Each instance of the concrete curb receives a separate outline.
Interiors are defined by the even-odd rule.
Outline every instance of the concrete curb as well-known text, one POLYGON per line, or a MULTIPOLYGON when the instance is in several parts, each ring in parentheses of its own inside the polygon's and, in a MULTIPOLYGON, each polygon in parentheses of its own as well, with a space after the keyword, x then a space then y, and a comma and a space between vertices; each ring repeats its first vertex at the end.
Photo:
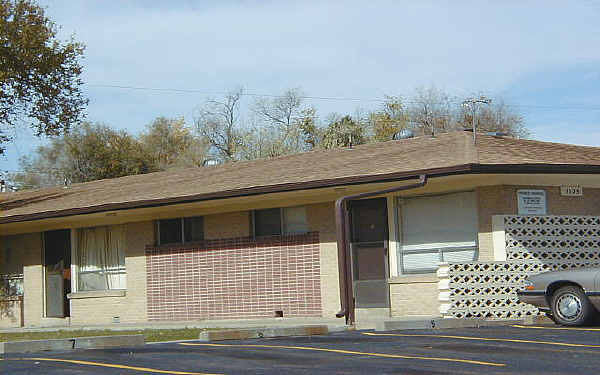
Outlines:
POLYGON ((144 335, 117 335, 113 336, 106 336, 84 337, 61 339, 35 340, 27 341, 0 342, 0 354, 17 353, 24 353, 46 351, 65 351, 79 349, 96 349, 105 348, 124 347, 141 346, 145 344, 145 340, 144 335))
POLYGON ((480 319, 463 319, 441 318, 435 318, 431 319, 393 320, 376 322, 375 331, 409 330, 418 329, 440 329, 463 328, 473 328, 511 325, 512 324, 522 324, 523 320, 513 320, 491 321, 480 319))
POLYGON ((307 325, 309 326, 286 327, 276 327, 256 328, 240 329, 224 330, 204 331, 200 333, 199 338, 200 341, 240 340, 273 337, 296 336, 328 335, 329 331, 327 325, 307 325))

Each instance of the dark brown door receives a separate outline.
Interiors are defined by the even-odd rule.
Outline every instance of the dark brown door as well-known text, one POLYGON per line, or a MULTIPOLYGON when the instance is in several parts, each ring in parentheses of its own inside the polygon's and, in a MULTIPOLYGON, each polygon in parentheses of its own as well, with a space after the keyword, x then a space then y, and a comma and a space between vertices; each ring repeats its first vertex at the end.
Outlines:
POLYGON ((355 304, 357 308, 380 307, 389 307, 388 264, 388 256, 387 241, 388 237, 387 204, 386 198, 351 201, 351 225, 352 231, 351 235, 352 241, 351 245, 353 276, 353 285, 355 304))
POLYGON ((46 317, 65 317, 70 316, 69 306, 67 294, 71 292, 71 279, 70 275, 71 259, 71 243, 70 230, 58 230, 44 232, 44 256, 45 278, 45 289, 46 317))

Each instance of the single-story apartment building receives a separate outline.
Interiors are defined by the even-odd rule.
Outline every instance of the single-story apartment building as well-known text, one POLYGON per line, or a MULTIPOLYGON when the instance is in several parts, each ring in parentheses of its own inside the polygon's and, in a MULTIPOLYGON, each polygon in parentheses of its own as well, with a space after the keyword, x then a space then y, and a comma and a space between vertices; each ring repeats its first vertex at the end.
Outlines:
POLYGON ((130 176, 30 191, 0 193, 0 288, 3 292, 0 326, 43 326, 281 317, 346 318, 350 323, 365 318, 439 314, 437 266, 439 262, 494 260, 500 256, 494 241, 494 215, 600 215, 600 148, 534 141, 460 131, 332 150, 320 150, 276 158, 130 176))

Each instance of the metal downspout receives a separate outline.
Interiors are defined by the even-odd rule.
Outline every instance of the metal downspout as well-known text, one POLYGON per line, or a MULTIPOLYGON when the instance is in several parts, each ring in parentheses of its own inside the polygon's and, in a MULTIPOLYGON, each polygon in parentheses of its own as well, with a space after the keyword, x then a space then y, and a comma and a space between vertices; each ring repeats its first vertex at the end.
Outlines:
POLYGON ((336 200, 335 205, 336 234, 337 238, 339 278, 341 309, 336 315, 337 318, 345 317, 346 324, 350 324, 354 323, 354 305, 353 290, 351 272, 351 263, 349 247, 350 222, 349 215, 346 203, 352 200, 364 198, 395 192, 423 187, 427 184, 427 175, 419 175, 419 181, 416 183, 393 188, 345 196, 336 200))

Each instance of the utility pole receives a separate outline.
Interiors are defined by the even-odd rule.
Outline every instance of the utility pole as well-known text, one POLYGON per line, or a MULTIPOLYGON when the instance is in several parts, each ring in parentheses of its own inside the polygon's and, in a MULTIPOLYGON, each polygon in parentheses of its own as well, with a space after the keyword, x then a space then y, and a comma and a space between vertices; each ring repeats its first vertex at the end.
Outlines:
POLYGON ((491 99, 488 98, 482 95, 478 98, 473 97, 465 100, 462 102, 463 107, 471 109, 472 113, 472 122, 473 140, 475 144, 476 142, 476 124, 475 120, 476 106, 478 104, 491 104, 491 99))

